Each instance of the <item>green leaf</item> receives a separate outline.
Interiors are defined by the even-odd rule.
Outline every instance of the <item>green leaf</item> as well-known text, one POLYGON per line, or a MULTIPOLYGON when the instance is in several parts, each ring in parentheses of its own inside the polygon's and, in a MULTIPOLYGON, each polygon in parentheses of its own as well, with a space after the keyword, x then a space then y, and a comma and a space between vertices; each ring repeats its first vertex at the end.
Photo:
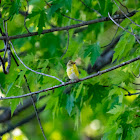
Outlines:
POLYGON ((96 44, 88 46, 87 50, 86 48, 85 51, 84 57, 89 56, 90 58, 91 63, 93 66, 95 62, 100 55, 100 48, 99 43, 96 43, 96 44))
POLYGON ((121 106, 117 105, 115 105, 113 109, 110 110, 106 113, 114 114, 118 114, 116 113, 121 112, 122 108, 121 106))
POLYGON ((125 33, 121 38, 116 46, 114 50, 115 50, 115 52, 113 56, 112 62, 113 62, 117 59, 118 60, 122 59, 124 57, 128 56, 130 53, 131 49, 132 49, 135 42, 135 37, 128 33, 125 33))
POLYGON ((81 83, 77 90, 75 99, 77 99, 79 96, 83 87, 83 83, 81 83))
POLYGON ((10 84, 9 83, 8 89, 6 93, 6 95, 7 95, 14 84, 14 82, 10 84))
POLYGON ((65 0, 65 6, 69 9, 67 10, 71 11, 72 0, 65 0))
POLYGON ((50 20, 52 16, 56 11, 62 7, 62 4, 60 3, 58 3, 53 5, 49 8, 47 16, 48 18, 48 20, 50 20))
POLYGON ((20 0, 14 0, 16 1, 12 1, 11 6, 9 11, 9 15, 11 18, 12 19, 14 15, 14 14, 18 14, 19 13, 19 9, 21 5, 20 0))
POLYGON ((43 30, 43 27, 45 27, 46 18, 46 14, 44 10, 43 9, 40 13, 40 15, 38 24, 37 28, 38 26, 38 33, 41 34, 43 30))
POLYGON ((70 116, 72 109, 74 106, 74 102, 75 100, 73 94, 69 94, 71 95, 67 95, 66 108, 67 111, 70 116))

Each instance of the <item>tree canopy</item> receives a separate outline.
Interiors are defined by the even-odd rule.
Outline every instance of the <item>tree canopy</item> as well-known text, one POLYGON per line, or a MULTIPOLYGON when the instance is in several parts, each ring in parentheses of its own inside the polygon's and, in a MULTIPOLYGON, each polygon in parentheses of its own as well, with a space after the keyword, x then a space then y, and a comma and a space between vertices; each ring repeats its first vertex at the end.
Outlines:
POLYGON ((0 135, 2 140, 8 140, 12 139, 21 140, 64 140, 101 140, 139 140, 140 128, 140 55, 140 0, 122 0, 42 0, 4 0, 0 2, 0 95, 0 135), (71 60, 75 61, 79 71, 79 80, 70 80, 67 75, 66 71, 67 67, 67 62, 71 60))

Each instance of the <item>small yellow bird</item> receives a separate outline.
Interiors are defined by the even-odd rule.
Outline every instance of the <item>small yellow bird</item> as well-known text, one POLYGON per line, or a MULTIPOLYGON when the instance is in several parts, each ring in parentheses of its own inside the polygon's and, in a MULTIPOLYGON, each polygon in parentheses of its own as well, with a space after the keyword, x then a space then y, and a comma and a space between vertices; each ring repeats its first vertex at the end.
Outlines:
POLYGON ((79 78, 78 79, 79 75, 78 68, 77 69, 76 62, 74 62, 71 60, 69 60, 67 64, 67 74, 69 78, 69 79, 74 80, 78 80, 79 78))

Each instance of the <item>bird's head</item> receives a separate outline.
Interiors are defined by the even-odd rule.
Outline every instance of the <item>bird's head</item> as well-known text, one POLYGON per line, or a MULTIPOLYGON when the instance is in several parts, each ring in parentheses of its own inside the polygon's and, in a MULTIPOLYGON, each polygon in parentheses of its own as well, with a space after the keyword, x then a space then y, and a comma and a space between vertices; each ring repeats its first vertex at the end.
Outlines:
POLYGON ((69 60, 67 64, 67 67, 70 67, 74 65, 75 64, 77 63, 71 60, 69 60))

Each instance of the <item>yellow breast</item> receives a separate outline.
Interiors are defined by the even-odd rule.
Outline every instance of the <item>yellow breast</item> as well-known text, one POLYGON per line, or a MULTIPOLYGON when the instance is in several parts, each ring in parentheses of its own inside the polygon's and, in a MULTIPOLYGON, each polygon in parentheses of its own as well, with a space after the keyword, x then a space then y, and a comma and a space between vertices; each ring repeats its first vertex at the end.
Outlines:
POLYGON ((76 80, 78 79, 79 74, 77 66, 74 64, 73 66, 67 67, 67 74, 69 78, 69 79, 76 80))

